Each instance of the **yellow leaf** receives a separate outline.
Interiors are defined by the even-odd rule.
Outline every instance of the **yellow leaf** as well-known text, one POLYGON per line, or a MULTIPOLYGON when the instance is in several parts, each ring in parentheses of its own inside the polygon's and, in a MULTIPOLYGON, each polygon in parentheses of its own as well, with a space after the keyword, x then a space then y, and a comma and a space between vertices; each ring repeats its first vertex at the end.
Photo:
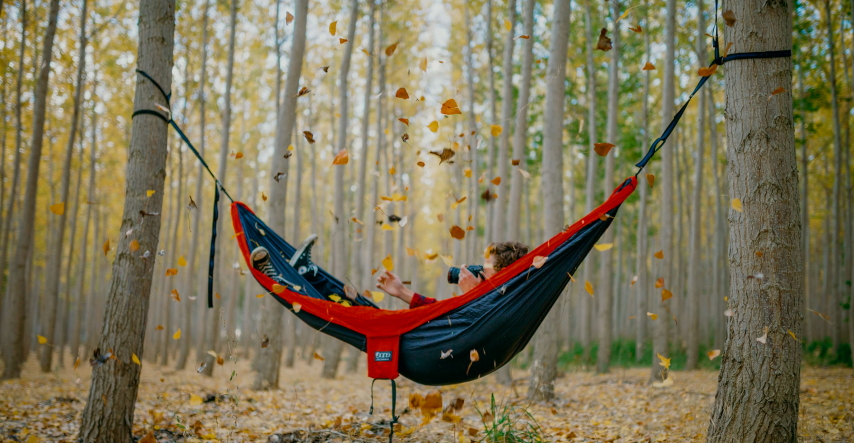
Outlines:
POLYGON ((390 175, 394 175, 396 173, 396 169, 393 167, 391 167, 388 172, 389 172, 390 175))
POLYGON ((393 227, 391 225, 387 224, 384 223, 381 227, 381 230, 386 231, 393 231, 393 227))
POLYGON ((194 394, 190 394, 190 405, 194 406, 198 406, 202 404, 203 404, 203 399, 199 396, 194 394))
POLYGON ((663 259, 664 257, 663 250, 660 250, 654 254, 654 257, 658 259, 663 259))
POLYGON ((470 361, 475 362, 479 361, 479 355, 477 351, 478 350, 472 349, 470 352, 470 361))
POLYGON ((592 297, 594 294, 594 289, 592 285, 589 281, 585 281, 585 291, 592 297))
POLYGON ((154 190, 147 190, 146 193, 147 197, 150 197, 156 193, 156 191, 154 190))
POLYGON ((450 267, 454 265, 453 260, 453 256, 451 255, 440 255, 441 258, 445 264, 445 265, 450 267))
POLYGON ((532 266, 536 268, 537 269, 539 269, 544 265, 548 258, 548 256, 535 256, 532 262, 532 266))
POLYGON ((613 247, 613 243, 608 243, 604 244, 598 244, 593 246, 599 251, 605 251, 610 249, 613 247))
POLYGON ((289 12, 287 12, 286 15, 286 25, 288 25, 294 20, 294 16, 289 12))
POLYGON ((138 241, 136 240, 132 240, 129 245, 129 250, 132 252, 138 251, 140 249, 140 245, 138 241))
POLYGON ((386 47, 384 51, 387 57, 388 57, 392 56, 396 49, 398 45, 398 43, 394 43, 386 47))
POLYGON ((108 238, 103 245, 102 247, 105 256, 107 255, 110 249, 110 241, 108 238))
POLYGON ((413 256, 417 255, 417 250, 410 248, 407 247, 406 250, 407 255, 409 256, 413 256))
POLYGON ((348 42, 350 40, 343 38, 339 38, 339 44, 344 44, 348 42))
POLYGON ((419 68, 424 72, 426 72, 428 63, 428 61, 426 57, 425 57, 420 61, 419 68))
POLYGON ((177 289, 173 289, 170 296, 176 301, 179 302, 181 301, 180 295, 177 289))
POLYGON ((266 295, 262 293, 261 294, 257 294, 256 297, 257 298, 262 298, 266 295))
POLYGON ((383 301, 384 300, 385 294, 382 292, 375 291, 371 291, 370 293, 374 302, 379 303, 383 301))
POLYGON ((650 188, 653 188, 655 180, 655 178, 654 174, 646 174, 646 178, 650 188))
POLYGON ((496 177, 490 181, 496 186, 500 185, 501 181, 501 177, 496 177))
POLYGON ((509 20, 505 19, 504 22, 504 26, 505 30, 509 32, 510 31, 512 30, 513 25, 509 20))
POLYGON ((180 339, 181 337, 181 329, 179 328, 173 335, 173 339, 176 340, 180 339))
POLYGON ((719 65, 715 64, 713 66, 700 68, 698 70, 698 74, 702 77, 708 77, 712 75, 716 72, 718 66, 719 65))
POLYGON ((328 296, 329 299, 335 302, 338 302, 342 300, 340 296, 335 294, 332 294, 328 296))
POLYGON ((285 288, 285 287, 279 284, 273 284, 272 287, 272 291, 276 294, 281 294, 284 292, 285 288))
POLYGON ((708 352, 707 355, 710 360, 712 360, 719 356, 721 352, 719 349, 715 349, 708 352))
POLYGON ((491 133, 493 137, 497 137, 500 136, 503 131, 503 127, 500 125, 491 125, 491 133))
POLYGON ((314 352, 314 359, 322 361, 325 360, 321 355, 316 352, 314 352))
POLYGON ((656 314, 649 312, 646 314, 653 320, 657 320, 658 317, 657 314, 656 314))
POLYGON ((466 178, 471 178, 472 174, 472 172, 471 168, 465 168, 464 170, 464 174, 466 178))
POLYGON ((39 335, 37 335, 38 343, 41 344, 46 344, 47 342, 47 338, 43 336, 39 335))
POLYGON ((737 210, 735 211, 741 212, 743 211, 742 207, 742 203, 740 199, 738 198, 732 198, 731 203, 732 209, 737 210))
POLYGON ((49 208, 52 213, 56 215, 63 215, 65 210, 65 204, 66 203, 62 202, 50 206, 49 208))
POLYGON ((141 366, 141 363, 138 357, 135 353, 132 353, 132 361, 136 364, 141 366))
POLYGON ((661 288, 664 286, 664 279, 663 277, 659 277, 656 281, 654 285, 656 289, 661 288))
POLYGON ((446 115, 450 115, 461 114, 461 111, 458 106, 454 99, 449 99, 443 103, 440 110, 441 114, 446 115))
POLYGON ((302 307, 303 306, 299 303, 296 302, 292 303, 292 308, 294 313, 299 313, 302 307))
POLYGON ((185 267, 187 264, 186 259, 183 257, 185 256, 180 256, 177 261, 177 264, 182 267, 185 267))
POLYGON ((337 21, 334 21, 330 23, 328 29, 329 29, 329 33, 334 36, 336 34, 337 26, 337 21))
POLYGON ((799 341, 796 336, 791 330, 787 330, 787 332, 795 341, 799 341))
POLYGON ((348 164, 349 160, 349 155, 347 150, 345 149, 344 149, 337 153, 337 154, 333 160, 333 165, 344 165, 348 164))
POLYGON ((670 365, 671 359, 665 357, 660 354, 657 354, 657 358, 658 357, 660 361, 660 365, 668 369, 670 365))
POLYGON ((664 288, 662 288, 662 301, 668 300, 669 299, 673 297, 673 294, 668 289, 664 288))
POLYGON ((437 132, 439 127, 439 123, 437 121, 433 121, 426 127, 429 128, 433 133, 437 132))
POLYGON ((394 270, 394 266, 392 258, 390 254, 385 258, 383 259, 381 263, 384 268, 389 271, 393 271, 394 270))

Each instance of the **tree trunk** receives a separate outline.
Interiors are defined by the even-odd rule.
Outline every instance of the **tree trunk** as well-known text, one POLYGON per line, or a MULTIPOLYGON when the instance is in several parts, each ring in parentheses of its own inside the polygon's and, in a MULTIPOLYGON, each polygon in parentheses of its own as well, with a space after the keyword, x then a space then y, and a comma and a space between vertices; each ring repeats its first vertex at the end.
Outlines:
MULTIPOLYGON (((500 125, 504 126, 501 136, 498 156, 497 175, 500 179, 500 184, 496 185, 496 192, 498 196, 494 204, 492 221, 493 225, 492 232, 493 241, 504 241, 506 237, 506 221, 505 214, 507 213, 508 189, 507 183, 508 179, 510 135, 513 115, 513 86, 512 82, 513 72, 513 55, 515 42, 516 0, 508 0, 506 21, 510 23, 510 28, 506 34, 503 61, 502 79, 503 83, 502 98, 502 111, 500 125)), ((487 179, 492 180, 493 176, 487 179)))
MULTIPOLYGON (((117 358, 94 367, 87 403, 82 415, 79 439, 88 442, 132 442, 134 409, 137 396, 141 367, 132 361, 132 355, 143 356, 143 342, 155 259, 158 248, 161 216, 147 217, 144 224, 139 212, 160 213, 162 208, 167 150, 167 124, 152 115, 140 115, 134 118, 126 174, 126 197, 120 233, 124 233, 133 227, 133 234, 129 236, 120 235, 99 347, 105 353, 111 350, 117 358), (142 258, 145 251, 153 252, 149 258, 142 258), (145 190, 155 190, 154 194, 148 197, 145 190), (131 244, 140 246, 132 251, 131 244)), ((158 80, 165 91, 171 91, 175 17, 175 6, 172 0, 152 0, 141 2, 139 16, 139 41, 138 62, 139 68, 158 80)), ((156 108, 164 99, 155 84, 138 75, 134 106, 135 110, 156 108)))
MULTIPOLYGON (((798 202, 797 165, 795 156, 792 99, 791 58, 773 58, 730 62, 725 71, 730 197, 741 199, 742 211, 730 210, 730 265, 731 273, 729 307, 734 312, 727 322, 727 338, 723 351, 717 391, 707 435, 709 442, 797 442, 801 345, 795 338, 801 335, 801 308, 803 289, 803 256, 798 202), (785 91, 768 100, 769 92, 779 87, 785 91), (763 278, 748 278, 761 273, 763 278)), ((725 41, 739 41, 742 53, 787 49, 792 47, 792 4, 753 1, 724 5, 738 17, 737 26, 725 28, 725 41)))
MULTIPOLYGON (((694 186, 692 195, 690 224, 688 286, 685 299, 687 304, 687 357, 686 370, 696 369, 699 351, 699 319, 700 305, 703 299, 701 295, 701 263, 700 224, 701 207, 703 195, 702 191, 704 166, 705 95, 701 93, 698 98, 697 137, 697 149, 695 157, 694 186)), ((703 7, 703 0, 698 0, 698 26, 701 36, 705 29, 705 23, 703 7)), ((705 61, 705 39, 698 39, 697 45, 698 57, 701 61, 705 61)))
MULTIPOLYGON (((59 296, 59 288, 62 265, 63 248, 66 220, 64 209, 56 218, 53 228, 54 232, 53 241, 49 249, 49 254, 45 277, 46 284, 44 289, 45 303, 44 317, 42 318, 41 331, 53 343, 59 342, 62 331, 57 334, 57 307, 62 301, 59 296)), ((75 91, 69 132, 63 166, 59 201, 53 204, 63 204, 65 209, 69 206, 68 198, 70 186, 71 163, 75 139, 77 134, 77 125, 84 86, 83 79, 85 68, 85 54, 87 42, 86 29, 88 1, 83 0, 80 24, 80 37, 75 91)), ((52 364, 54 346, 41 346, 40 365, 42 372, 50 372, 52 364)))
MULTIPOLYGON (((564 226, 563 197, 563 125, 566 72, 566 59, 571 9, 570 0, 555 0, 554 15, 552 22, 552 38, 548 62, 547 75, 543 156, 543 215, 544 237, 549 237, 560 231, 564 226)), ((554 381, 557 375, 558 341, 557 335, 560 328, 559 310, 551 310, 535 335, 534 352, 528 396, 533 401, 550 401, 554 396, 554 381)))
MULTIPOLYGON (((612 249, 601 251, 600 256, 601 260, 599 286, 596 292, 598 308, 598 330, 597 373, 608 373, 610 368, 612 333, 612 305, 616 300, 614 296, 613 275, 614 259, 612 249)), ((619 0, 612 0, 612 6, 613 34, 608 89, 607 142, 615 145, 619 144, 618 134, 619 114, 618 104, 619 100, 619 89, 620 29, 617 19, 620 14, 620 5, 619 0)), ((614 180, 614 159, 616 152, 605 155, 605 172, 603 186, 603 190, 606 196, 615 187, 614 180)), ((599 243, 607 244, 614 242, 613 230, 607 229, 599 243)))
MULTIPOLYGON (((594 58, 594 42, 595 37, 593 25, 593 0, 587 0, 585 12, 585 27, 587 38, 587 80, 588 134, 587 173, 585 189, 586 193, 585 213, 589 213, 596 207, 595 192, 595 180, 598 175, 597 170, 598 159, 594 150, 594 144, 597 140, 596 105, 596 70, 594 58)), ((592 312, 596 300, 592 297, 581 296, 581 332, 580 337, 584 352, 584 361, 589 360, 592 331, 592 312)), ((586 258, 583 270, 583 278, 586 283, 593 279, 594 271, 596 267, 596 254, 591 254, 586 258)))
MULTIPOLYGON (((332 243, 332 274, 342 277, 348 274, 345 246, 348 219, 344 209, 344 165, 333 165, 334 175, 334 209, 332 243)), ((347 135, 349 111, 348 101, 349 97, 348 84, 348 79, 356 26, 358 18, 358 0, 350 0, 350 16, 345 46, 339 74, 339 102, 337 106, 340 112, 338 127, 336 153, 340 152, 347 147, 347 135)), ((326 379, 334 379, 337 373, 343 346, 343 341, 335 339, 329 342, 328 353, 323 366, 322 377, 326 379)))
MULTIPOLYGON (((647 202, 648 187, 647 183, 640 183, 636 247, 637 249, 635 266, 638 280, 634 284, 636 297, 635 330, 635 363, 642 363, 647 337, 647 324, 645 320, 647 311, 648 291, 648 249, 647 202)), ((649 104, 651 71, 645 71, 644 78, 644 88, 642 108, 642 148, 646 149, 650 144, 649 129, 649 104)), ((644 23, 649 32, 644 32, 645 62, 651 62, 650 40, 649 1, 644 1, 644 23)))
MULTIPOLYGON (((494 59, 493 42, 494 37, 492 29, 493 19, 492 6, 493 8, 493 0, 486 0, 486 44, 488 64, 489 92, 489 117, 491 125, 501 123, 497 121, 497 93, 495 87, 494 59)), ((486 245, 494 241, 493 227, 496 223, 494 221, 495 205, 487 204, 484 231, 484 238, 486 245)), ((492 180, 494 176, 495 148, 495 137, 490 134, 487 138, 489 142, 487 156, 487 167, 486 174, 487 180, 492 180)), ((472 196, 472 198, 478 198, 478 196, 472 196)))
POLYGON ((48 23, 43 42, 43 59, 40 63, 41 68, 37 80, 34 98, 33 135, 30 154, 28 161, 27 181, 21 218, 17 231, 16 259, 9 270, 9 277, 4 308, 5 316, 4 325, 6 332, 4 336, 5 350, 4 354, 5 366, 1 380, 19 378, 24 354, 24 327, 27 317, 26 306, 27 290, 26 259, 33 248, 34 225, 39 173, 44 135, 45 119, 49 77, 51 72, 52 53, 59 9, 59 0, 51 0, 48 18, 48 23))
MULTIPOLYGON (((361 119, 361 155, 358 176, 358 193, 356 199, 356 211, 355 216, 361 221, 365 220, 365 209, 367 168, 369 153, 369 132, 374 63, 374 57, 367 57, 366 78, 366 84, 364 92, 363 110, 361 119)), ((365 243, 361 243, 358 247, 352 247, 352 254, 358 258, 353 259, 357 264, 356 270, 359 279, 357 281, 361 288, 372 288, 370 274, 371 266, 370 262, 358 257, 365 243)), ((375 39, 374 35, 376 2, 370 1, 368 36, 368 51, 378 57, 380 52, 375 49, 375 39)), ((364 230, 370 227, 364 224, 357 225, 354 237, 354 242, 361 242, 364 237, 364 230)))
MULTIPOLYGON (((672 287, 675 275, 670 268, 674 265, 673 256, 673 195, 674 178, 673 167, 673 143, 664 145, 661 152, 662 164, 660 179, 661 196, 660 213, 659 249, 663 254, 663 259, 657 260, 657 273, 659 278, 663 278, 665 287, 672 287)), ((675 77, 675 66, 676 0, 667 0, 667 10, 665 40, 666 47, 665 52, 664 74, 662 102, 662 128, 666 128, 674 115, 675 77)), ((653 322, 653 352, 650 379, 654 380, 659 374, 660 370, 658 355, 668 356, 668 328, 671 316, 667 314, 668 304, 663 300, 657 303, 656 313, 659 319, 653 322)), ((661 299, 653 294, 653 299, 661 299)))
MULTIPOLYGON (((297 96, 306 44, 306 24, 308 9, 308 0, 296 0, 294 30, 292 45, 285 86, 282 97, 276 100, 283 99, 278 119, 274 153, 271 164, 268 225, 279 232, 285 232, 286 186, 276 182, 273 178, 278 172, 287 170, 287 160, 284 156, 290 141, 296 117, 297 96)), ((274 389, 278 388, 278 377, 284 338, 281 329, 284 310, 279 306, 269 306, 273 303, 267 303, 268 307, 262 313, 261 329, 270 341, 270 346, 261 350, 257 364, 259 369, 252 389, 259 390, 274 389)))
MULTIPOLYGON (((532 66, 534 38, 528 38, 523 41, 522 52, 522 76, 516 109, 517 109, 513 137, 513 160, 519 163, 517 167, 520 170, 526 169, 526 149, 528 122, 528 116, 532 66)), ((510 185, 509 208, 507 214, 507 221, 506 234, 501 241, 520 241, 520 228, 522 184, 523 177, 520 171, 510 172, 510 177, 502 177, 502 180, 509 179, 510 185)), ((524 12, 524 35, 533 36, 533 29, 535 0, 526 0, 524 12)))

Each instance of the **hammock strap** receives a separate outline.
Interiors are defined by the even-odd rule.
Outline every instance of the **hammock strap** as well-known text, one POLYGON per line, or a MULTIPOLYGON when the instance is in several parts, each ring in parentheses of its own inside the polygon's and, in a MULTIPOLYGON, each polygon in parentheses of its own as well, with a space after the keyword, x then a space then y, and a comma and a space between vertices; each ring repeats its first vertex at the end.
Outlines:
MULTIPOLYGON (((394 379, 391 379, 391 392, 392 396, 391 409, 391 420, 389 424, 390 430, 389 439, 389 443, 393 442, 394 429, 394 425, 398 423, 399 416, 395 416, 396 400, 397 395, 396 388, 396 383, 394 379)), ((379 379, 373 379, 371 385, 371 403, 370 407, 369 414, 372 415, 374 410, 374 397, 373 392, 374 384, 379 379)))
POLYGON ((133 112, 132 118, 141 115, 149 115, 157 117, 166 123, 172 126, 179 136, 190 149, 210 175, 214 181, 215 192, 213 209, 208 276, 208 284, 207 295, 209 308, 213 308, 213 278, 216 249, 216 239, 217 235, 216 226, 219 216, 218 206, 220 197, 220 190, 232 203, 234 200, 223 186, 204 159, 175 121, 171 118, 172 114, 170 107, 171 92, 167 93, 151 76, 144 71, 136 69, 137 73, 152 83, 160 92, 164 98, 167 106, 163 107, 164 112, 168 114, 165 116, 160 112, 148 109, 141 109, 133 112))
MULTIPOLYGON (((715 8, 714 35, 712 43, 714 50, 714 58, 709 66, 722 65, 727 62, 737 60, 760 59, 791 57, 792 53, 791 50, 783 50, 741 53, 730 54, 724 57, 720 57, 720 52, 718 35, 717 14, 719 9, 718 0, 715 0, 715 8)), ((653 142, 644 157, 634 166, 639 168, 635 176, 636 178, 651 159, 663 146, 678 124, 691 100, 707 81, 714 72, 702 77, 688 98, 667 126, 660 137, 653 142)))

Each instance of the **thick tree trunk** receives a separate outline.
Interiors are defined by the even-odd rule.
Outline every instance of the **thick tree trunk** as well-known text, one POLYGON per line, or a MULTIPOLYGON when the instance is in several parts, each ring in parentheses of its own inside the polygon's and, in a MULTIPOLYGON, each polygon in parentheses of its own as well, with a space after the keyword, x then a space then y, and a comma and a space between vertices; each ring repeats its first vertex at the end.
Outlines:
MULTIPOLYGON (((598 307, 598 334, 597 373, 608 373, 610 368, 612 333, 612 306, 615 302, 613 280, 614 256, 611 248, 598 254, 601 260, 599 286, 596 295, 598 307)), ((607 142, 615 145, 619 144, 618 134, 619 114, 618 104, 619 100, 619 89, 620 31, 618 19, 620 12, 620 5, 619 0, 613 0, 611 4, 612 8, 613 29, 611 57, 609 73, 608 98, 607 142)), ((610 152, 605 158, 605 171, 603 189, 606 195, 615 187, 614 180, 614 158, 617 152, 610 152)), ((613 230, 609 229, 604 234, 599 243, 607 244, 614 242, 613 230)))
MULTIPOLYGON (((563 208, 564 193, 563 188, 563 127, 566 69, 566 58, 571 10, 570 0, 555 0, 554 15, 552 22, 551 43, 547 73, 543 159, 543 215, 544 237, 550 237, 563 228, 565 222, 563 208)), ((529 399, 536 401, 550 401, 554 396, 554 381, 557 375, 558 341, 557 335, 560 328, 559 310, 553 309, 547 316, 534 338, 534 359, 532 366, 528 395, 529 399)))
MULTIPOLYGON (((658 278, 663 278, 665 287, 673 288, 673 282, 676 274, 672 272, 674 247, 673 249, 673 189, 674 185, 673 160, 674 154, 673 143, 664 145, 661 152, 662 162, 662 167, 660 176, 656 183, 660 183, 661 194, 660 215, 659 249, 663 254, 663 259, 655 259, 657 265, 652 268, 657 270, 658 278)), ((667 9, 665 39, 666 48, 665 53, 664 74, 662 104, 662 128, 666 128, 674 114, 675 84, 675 66, 676 0, 667 0, 667 9)), ((661 368, 657 354, 667 357, 668 353, 668 328, 671 317, 667 312, 668 304, 659 297, 654 294, 653 299, 662 300, 654 305, 658 320, 653 322, 653 350, 650 379, 654 380, 659 374, 661 368)))
MULTIPOLYGON (((63 248, 66 220, 64 209, 56 218, 53 228, 54 232, 53 241, 49 249, 48 261, 45 276, 46 285, 44 289, 45 303, 44 315, 41 324, 41 331, 45 337, 49 337, 52 343, 58 342, 63 332, 56 329, 57 317, 57 307, 62 301, 59 296, 60 290, 59 286, 62 267, 63 248)), ((76 75, 76 88, 72 108, 70 127, 64 159, 59 200, 53 204, 63 203, 66 209, 69 205, 68 199, 71 176, 71 163, 77 130, 77 126, 84 87, 83 79, 86 63, 85 64, 87 40, 86 31, 88 1, 83 0, 80 22, 80 36, 78 58, 78 67, 76 75)), ((47 372, 51 370, 54 346, 41 346, 40 365, 42 372, 47 372)))
POLYGON ((34 113, 32 125, 32 141, 28 165, 26 187, 21 216, 16 235, 17 245, 14 261, 9 270, 9 277, 4 308, 4 345, 6 350, 3 354, 5 362, 4 372, 1 379, 19 378, 24 359, 24 330, 27 317, 26 305, 27 295, 27 285, 26 262, 33 249, 34 225, 39 173, 44 135, 49 76, 51 72, 52 53, 59 9, 59 0, 51 0, 48 16, 48 23, 43 42, 43 57, 34 95, 34 113))
MULTIPOLYGON (((797 442, 801 345, 795 338, 801 336, 803 280, 803 255, 799 212, 792 101, 792 62, 789 57, 730 62, 725 71, 730 197, 740 199, 743 210, 730 210, 730 291, 729 306, 734 315, 727 320, 727 339, 723 351, 717 391, 708 432, 708 442, 797 442), (777 88, 785 91, 768 99, 769 93, 777 88)), ((752 1, 728 2, 723 9, 731 9, 738 19, 736 26, 725 28, 725 41, 738 41, 742 53, 788 49, 792 47, 792 4, 752 1)))
MULTIPOLYGON (((279 232, 285 232, 286 186, 276 182, 273 178, 278 172, 287 170, 287 160, 284 156, 287 150, 296 119, 297 96, 306 44, 306 24, 309 0, 296 0, 294 30, 291 53, 284 90, 281 98, 276 98, 283 100, 278 118, 274 155, 271 164, 269 210, 268 224, 279 232)), ((252 388, 256 390, 278 389, 278 379, 284 336, 281 331, 285 311, 280 305, 272 306, 274 300, 268 300, 268 308, 263 311, 260 328, 270 341, 269 346, 262 349, 257 362, 258 372, 252 388)))
MULTIPOLYGON (((342 278, 348 274, 345 245, 348 219, 344 209, 344 181, 345 165, 333 165, 334 175, 334 209, 332 241, 332 273, 342 278)), ((348 78, 355 34, 356 23, 358 19, 358 0, 350 0, 350 6, 347 39, 342 57, 341 67, 339 73, 339 102, 337 106, 341 115, 338 120, 336 153, 346 149, 349 111, 348 101, 349 99, 348 78)), ((336 339, 329 342, 328 353, 324 362, 322 377, 328 379, 334 379, 337 373, 344 342, 336 339)))
MULTIPOLYGON (((141 210, 150 213, 162 213, 168 125, 154 116, 140 115, 134 118, 126 174, 126 196, 120 233, 124 233, 133 227, 133 234, 129 236, 119 235, 116 258, 113 265, 111 285, 99 347, 105 353, 111 350, 117 358, 94 367, 88 399, 82 417, 79 439, 88 442, 133 442, 134 411, 141 368, 131 360, 133 356, 143 357, 143 341, 155 258, 158 247, 161 216, 150 216, 142 223, 141 210), (145 190, 155 190, 154 194, 148 197, 145 190), (146 251, 152 254, 147 258, 142 258, 146 251)), ((175 18, 175 3, 170 0, 141 1, 139 16, 139 40, 138 67, 158 81, 165 91, 171 90, 175 18)), ((157 109, 156 105, 164 100, 156 85, 139 75, 133 109, 157 109)))
POLYGON ((505 241, 507 220, 505 216, 507 211, 508 193, 509 150, 510 138, 513 115, 513 55, 515 42, 516 0, 507 0, 507 20, 510 24, 510 28, 506 33, 503 60, 502 79, 503 83, 502 96, 501 121, 498 123, 504 127, 500 137, 500 142, 497 165, 497 175, 500 179, 500 184, 496 186, 497 199, 494 203, 492 223, 492 237, 494 241, 505 241))

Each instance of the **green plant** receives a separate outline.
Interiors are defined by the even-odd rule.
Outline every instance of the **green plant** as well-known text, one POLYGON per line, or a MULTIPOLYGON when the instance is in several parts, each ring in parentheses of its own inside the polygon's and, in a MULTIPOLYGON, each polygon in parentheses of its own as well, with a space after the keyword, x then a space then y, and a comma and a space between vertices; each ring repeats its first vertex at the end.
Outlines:
POLYGON ((512 404, 504 403, 496 404, 494 393, 491 398, 489 411, 483 412, 475 406, 484 425, 484 436, 480 441, 486 443, 539 443, 547 441, 541 428, 531 414, 525 408, 519 408, 512 404))

